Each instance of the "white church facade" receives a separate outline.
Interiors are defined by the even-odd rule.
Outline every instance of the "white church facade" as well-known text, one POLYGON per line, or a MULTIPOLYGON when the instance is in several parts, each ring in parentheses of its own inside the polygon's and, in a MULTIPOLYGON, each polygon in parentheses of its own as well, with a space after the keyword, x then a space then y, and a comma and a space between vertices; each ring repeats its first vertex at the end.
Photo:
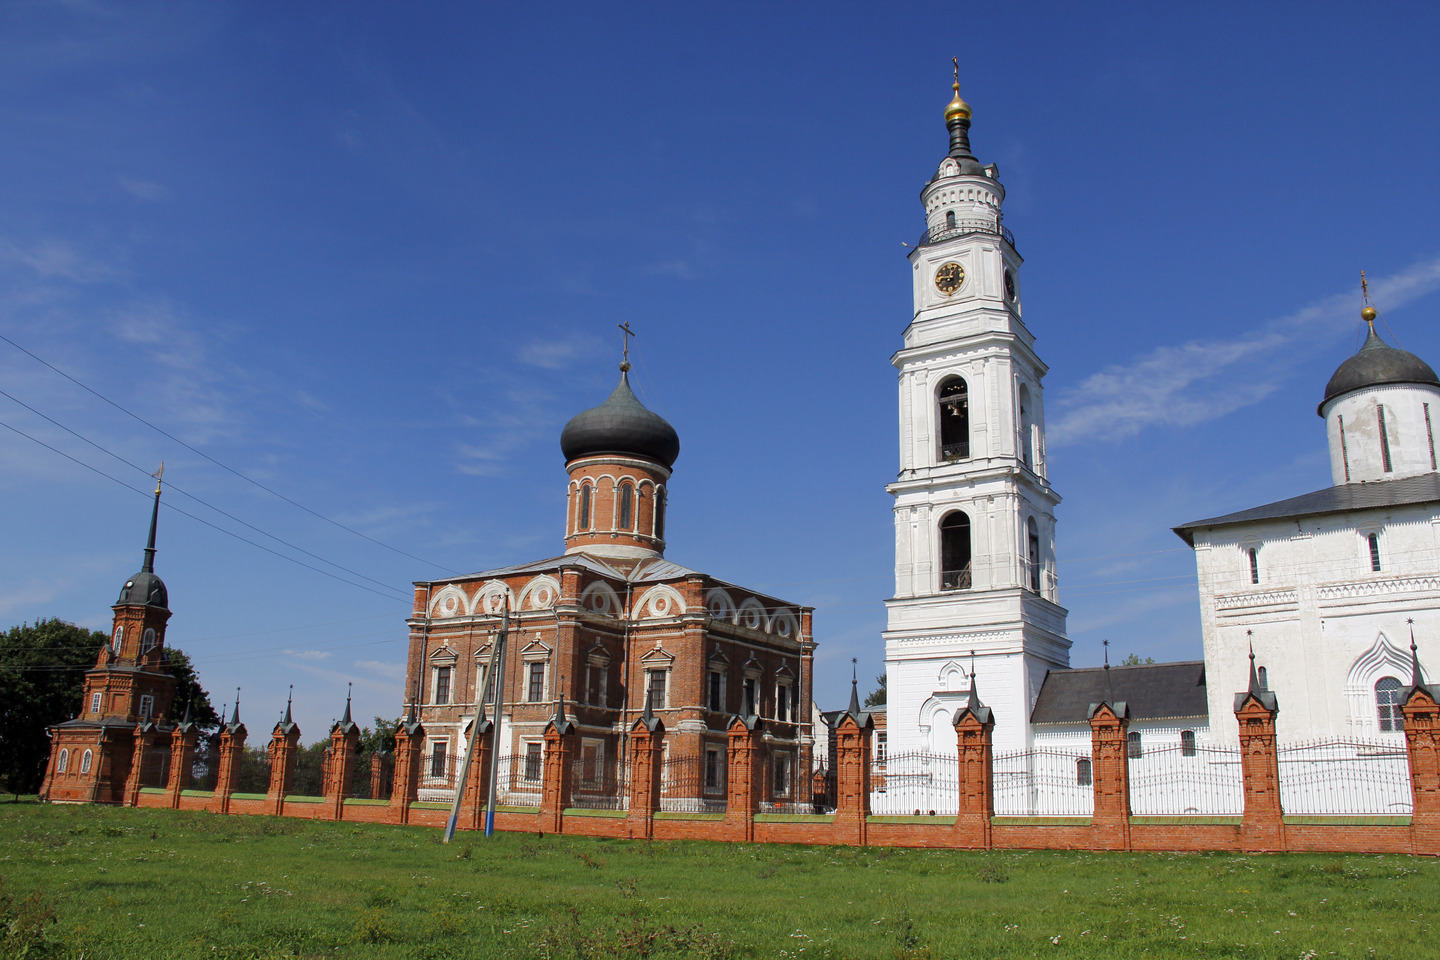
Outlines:
POLYGON ((1187 794, 1186 812, 1236 814, 1240 802, 1234 697, 1247 688, 1252 661, 1260 684, 1278 697, 1277 738, 1297 773, 1318 748, 1392 764, 1404 751, 1397 697, 1412 678, 1412 630, 1420 663, 1440 663, 1440 481, 1435 446, 1440 380, 1425 361, 1386 344, 1374 330, 1375 310, 1366 305, 1369 338, 1331 377, 1319 408, 1329 439, 1333 485, 1320 491, 1174 528, 1196 553, 1204 660, 1071 670, 1064 608, 1059 604, 1054 543, 1058 497, 1047 476, 1042 380, 1047 370, 1021 312, 1019 253, 1001 218, 1004 193, 996 167, 976 160, 969 145, 970 111, 957 85, 946 115, 951 149, 921 193, 928 229, 910 253, 914 315, 892 360, 899 373, 899 475, 887 488, 894 498, 895 584, 884 635, 888 693, 886 754, 871 801, 877 813, 952 812, 944 784, 957 749, 953 721, 974 690, 994 716, 997 814, 1089 815, 1090 714, 1099 701, 1122 702, 1128 714, 1134 813, 1173 811, 1176 791, 1187 794))

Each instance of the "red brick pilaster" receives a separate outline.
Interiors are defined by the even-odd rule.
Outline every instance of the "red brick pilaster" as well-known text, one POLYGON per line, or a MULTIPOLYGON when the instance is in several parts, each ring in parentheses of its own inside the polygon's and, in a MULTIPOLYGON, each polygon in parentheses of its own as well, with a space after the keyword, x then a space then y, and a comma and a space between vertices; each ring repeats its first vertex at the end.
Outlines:
POLYGON ((763 746, 763 722, 756 717, 740 718, 732 717, 728 731, 728 763, 727 804, 723 831, 726 839, 753 841, 756 806, 761 798, 763 746))
POLYGON ((662 748, 665 732, 663 722, 656 718, 646 721, 643 717, 632 726, 630 741, 631 761, 628 807, 626 821, 627 835, 632 838, 652 839, 654 815, 659 809, 660 803, 662 748))
POLYGON ((239 768, 247 736, 246 728, 241 723, 232 723, 222 727, 217 754, 218 771, 213 795, 206 809, 216 813, 229 813, 230 802, 239 768))
POLYGON ((190 723, 186 722, 177 726, 171 737, 170 752, 170 762, 166 790, 166 805, 173 809, 178 808, 181 794, 189 786, 198 733, 190 723))
POLYGON ((1102 701, 1093 710, 1089 721, 1092 731, 1092 774, 1094 801, 1091 830, 1093 843, 1097 849, 1115 849, 1126 850, 1130 848, 1130 807, 1128 785, 1128 708, 1122 700, 1113 705, 1102 701))
POLYGON ((410 717, 396 732, 395 762, 389 809, 389 822, 403 824, 409 823, 410 805, 417 800, 425 731, 415 716, 413 705, 410 717))
POLYGON ((1238 723, 1244 798, 1244 809, 1241 831, 1241 849, 1253 852, 1283 851, 1285 847, 1285 832, 1279 782, 1275 719, 1278 709, 1273 694, 1251 692, 1238 695, 1235 712, 1238 723))
POLYGON ((359 729, 354 723, 341 721, 332 728, 330 739, 329 757, 325 770, 322 811, 323 819, 342 820, 344 815, 344 803, 348 796, 356 761, 356 754, 359 738, 359 729))
POLYGON ((384 786, 383 777, 385 756, 383 752, 377 751, 371 755, 370 766, 370 775, 369 794, 371 799, 379 799, 384 786))
POLYGON ((296 723, 281 721, 273 730, 269 748, 270 775, 267 790, 265 811, 271 815, 280 816, 284 814, 284 798, 289 793, 296 763, 296 752, 301 733, 296 723))
POLYGON ((869 713, 847 713, 840 718, 836 728, 836 745, 834 763, 837 791, 834 824, 835 836, 838 842, 857 846, 866 844, 871 784, 872 741, 874 724, 869 713))
POLYGON ((139 801, 142 772, 147 754, 154 748, 155 732, 155 725, 148 721, 136 725, 130 768, 124 787, 122 803, 127 806, 137 806, 139 801))
POLYGON ((959 808, 955 828, 955 845, 963 848, 988 849, 992 846, 994 809, 992 736, 994 720, 989 708, 983 706, 978 709, 964 708, 955 719, 958 752, 959 808))
POLYGON ((1419 854, 1440 854, 1440 707, 1433 692, 1422 685, 1410 688, 1402 707, 1413 802, 1411 825, 1413 852, 1419 854))
POLYGON ((457 829, 472 830, 483 830, 486 806, 489 798, 490 757, 492 748, 492 722, 484 719, 473 733, 478 738, 464 784, 457 824, 457 829))
POLYGON ((553 833, 561 833, 563 829, 563 811, 570 806, 571 788, 571 771, 574 753, 575 731, 574 725, 562 717, 558 721, 553 718, 544 731, 544 759, 540 818, 543 830, 553 833))

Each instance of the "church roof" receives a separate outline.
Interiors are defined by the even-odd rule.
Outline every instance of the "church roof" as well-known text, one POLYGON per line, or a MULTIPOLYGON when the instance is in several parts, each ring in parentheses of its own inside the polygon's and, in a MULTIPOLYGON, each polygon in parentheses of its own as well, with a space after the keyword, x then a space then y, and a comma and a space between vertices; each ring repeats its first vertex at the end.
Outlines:
POLYGON ((448 578, 442 581, 416 582, 422 586, 437 583, 449 583, 459 580, 489 579, 523 574, 551 571, 562 566, 578 566, 600 575, 635 583, 668 581, 692 575, 703 575, 698 571, 662 558, 645 558, 627 571, 605 558, 582 552, 575 552, 556 557, 482 571, 457 578, 448 578))
POLYGON ((1440 386, 1440 379, 1429 365, 1412 353, 1389 346, 1379 337, 1372 324, 1365 342, 1357 353, 1343 362, 1328 381, 1319 411, 1323 417, 1323 407, 1332 400, 1350 392, 1367 387, 1394 384, 1422 384, 1440 386))
POLYGON ((562 451, 567 461, 594 454, 630 454, 659 462, 669 469, 678 457, 680 446, 677 433, 666 420, 644 406, 634 394, 628 382, 628 373, 622 372, 621 380, 609 397, 600 405, 577 414, 564 427, 561 437, 562 451))
POLYGON ((1108 672, 1103 667, 1048 671, 1031 714, 1031 723, 1038 724, 1087 722, 1093 705, 1102 702, 1126 701, 1131 720, 1208 718, 1204 661, 1181 662, 1127 666, 1111 666, 1108 672))
POLYGON ((1264 520, 1284 519, 1376 508, 1428 503, 1440 501, 1440 474, 1431 473, 1392 480, 1334 485, 1314 492, 1230 514, 1191 522, 1172 529, 1193 548, 1195 530, 1264 520))

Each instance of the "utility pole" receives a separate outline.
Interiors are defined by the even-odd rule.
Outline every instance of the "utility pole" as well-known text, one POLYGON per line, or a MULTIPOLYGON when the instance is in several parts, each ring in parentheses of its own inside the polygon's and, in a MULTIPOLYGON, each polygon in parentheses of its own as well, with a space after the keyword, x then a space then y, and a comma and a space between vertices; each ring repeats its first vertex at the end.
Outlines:
POLYGON ((453 838, 474 752, 480 737, 480 725, 484 718, 484 699, 485 687, 493 684, 495 688, 493 735, 489 775, 489 793, 487 807, 485 836, 492 836, 496 790, 495 780, 498 758, 500 719, 503 685, 504 651, 508 630, 509 608, 507 595, 502 613, 501 627, 491 654, 486 681, 477 687, 471 733, 457 777, 455 798, 445 827, 443 841, 448 844, 453 838))

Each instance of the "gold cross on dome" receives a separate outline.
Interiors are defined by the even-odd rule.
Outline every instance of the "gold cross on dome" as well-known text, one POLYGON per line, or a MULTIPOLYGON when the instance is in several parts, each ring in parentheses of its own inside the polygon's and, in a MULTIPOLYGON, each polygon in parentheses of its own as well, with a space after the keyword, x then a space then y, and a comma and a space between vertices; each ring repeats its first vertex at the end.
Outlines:
POLYGON ((628 327, 628 321, 616 325, 623 331, 623 360, 628 362, 628 351, 629 339, 636 334, 628 327))
POLYGON ((954 66, 954 82, 958 87, 958 57, 952 57, 952 63, 954 66))

